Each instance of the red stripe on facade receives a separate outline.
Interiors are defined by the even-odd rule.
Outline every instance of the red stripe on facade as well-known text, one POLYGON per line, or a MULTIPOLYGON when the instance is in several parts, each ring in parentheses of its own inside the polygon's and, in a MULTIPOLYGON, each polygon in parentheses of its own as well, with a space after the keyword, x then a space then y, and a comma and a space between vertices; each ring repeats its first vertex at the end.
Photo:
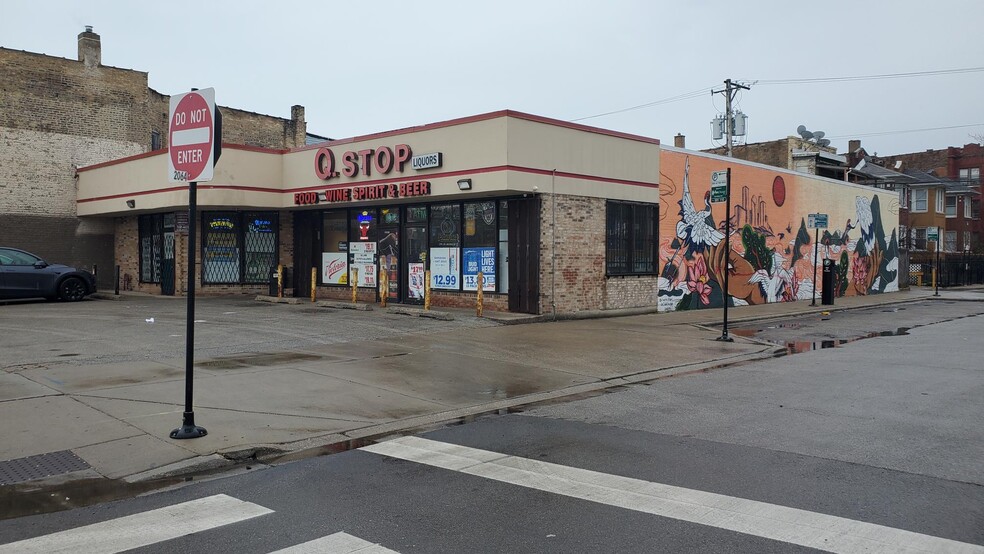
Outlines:
MULTIPOLYGON (((232 190, 262 192, 274 194, 290 194, 309 191, 372 185, 376 184, 391 183, 403 180, 422 180, 446 177, 453 177, 509 171, 549 176, 554 175, 560 177, 651 188, 659 188, 658 182, 647 182, 588 175, 575 173, 509 165, 502 165, 489 167, 421 175, 408 176, 402 179, 398 178, 377 179, 362 181, 282 189, 233 185, 219 185, 199 184, 199 190, 232 190)), ((97 197, 76 200, 80 203, 139 196, 176 191, 187 190, 187 186, 179 186, 160 189, 97 197)))
POLYGON ((290 152, 297 152, 315 149, 323 147, 330 147, 364 141, 375 140, 383 138, 461 125, 503 117, 510 117, 581 131, 652 144, 660 144, 659 139, 626 133, 559 120, 511 110, 502 110, 483 114, 406 128, 375 133, 347 138, 331 140, 290 150, 290 152))
MULTIPOLYGON (((164 148, 157 150, 151 151, 117 159, 77 168, 77 173, 115 165, 127 162, 169 153, 169 148, 164 148)), ((281 149, 273 149, 261 147, 228 143, 223 142, 222 148, 225 149, 274 154, 285 154, 289 150, 281 149)))
POLYGON ((507 171, 512 171, 542 175, 555 175, 561 177, 636 186, 659 188, 658 182, 651 182, 637 181, 557 171, 548 170, 510 165, 501 165, 488 167, 437 173, 419 174, 412 176, 330 184, 284 189, 284 193, 290 193, 351 187, 398 182, 402 180, 423 180, 447 177, 453 177, 507 171))
MULTIPOLYGON (((189 190, 186 185, 153 190, 103 196, 84 199, 78 199, 76 203, 83 203, 124 198, 129 198, 170 192, 183 191, 189 190)), ((257 192, 262 192, 274 194, 283 194, 284 190, 271 188, 229 185, 214 185, 198 184, 198 190, 206 190, 213 189, 250 191, 257 192)))

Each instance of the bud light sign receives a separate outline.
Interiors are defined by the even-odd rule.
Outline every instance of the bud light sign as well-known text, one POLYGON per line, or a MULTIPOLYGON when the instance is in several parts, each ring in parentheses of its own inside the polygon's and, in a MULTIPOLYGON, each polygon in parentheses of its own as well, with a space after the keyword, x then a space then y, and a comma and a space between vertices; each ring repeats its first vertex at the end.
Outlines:
POLYGON ((496 288, 496 249, 492 246, 483 248, 464 248, 463 253, 463 290, 474 291, 478 290, 478 273, 483 272, 483 291, 495 292, 496 288))

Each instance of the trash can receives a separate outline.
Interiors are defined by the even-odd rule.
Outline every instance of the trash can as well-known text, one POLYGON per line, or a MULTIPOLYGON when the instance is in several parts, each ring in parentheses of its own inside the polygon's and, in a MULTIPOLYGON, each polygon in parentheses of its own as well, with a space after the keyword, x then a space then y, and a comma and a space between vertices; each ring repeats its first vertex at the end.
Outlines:
POLYGON ((268 295, 274 297, 278 295, 278 272, 276 267, 273 267, 270 273, 269 288, 268 295))
POLYGON ((834 282, 835 280, 836 264, 833 259, 823 259, 822 280, 822 305, 834 305, 834 300, 835 286, 834 282))

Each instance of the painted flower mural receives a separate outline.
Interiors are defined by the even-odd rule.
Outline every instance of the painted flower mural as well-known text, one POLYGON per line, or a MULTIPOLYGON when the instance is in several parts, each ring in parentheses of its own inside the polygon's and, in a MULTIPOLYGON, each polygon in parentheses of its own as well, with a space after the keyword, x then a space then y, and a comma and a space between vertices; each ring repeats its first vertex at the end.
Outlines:
POLYGON ((727 237, 724 204, 711 204, 709 194, 710 172, 722 169, 728 162, 715 157, 664 151, 660 162, 664 172, 680 171, 683 183, 678 199, 674 187, 668 187, 667 201, 674 199, 680 208, 676 219, 669 217, 660 228, 660 307, 661 311, 721 307, 726 300, 731 305, 755 304, 809 299, 814 296, 815 255, 817 266, 823 258, 836 259, 835 296, 873 294, 898 290, 898 242, 894 223, 886 237, 878 193, 861 188, 807 175, 776 176, 776 171, 758 167, 732 167, 732 219, 727 237), (806 224, 807 215, 816 211, 819 204, 833 221, 847 221, 841 229, 824 230, 819 238, 806 224), (724 272, 728 271, 730 289, 726 295, 723 290, 724 272), (699 174, 704 187, 696 187, 690 177, 699 174), (700 211, 694 197, 704 199, 700 211))

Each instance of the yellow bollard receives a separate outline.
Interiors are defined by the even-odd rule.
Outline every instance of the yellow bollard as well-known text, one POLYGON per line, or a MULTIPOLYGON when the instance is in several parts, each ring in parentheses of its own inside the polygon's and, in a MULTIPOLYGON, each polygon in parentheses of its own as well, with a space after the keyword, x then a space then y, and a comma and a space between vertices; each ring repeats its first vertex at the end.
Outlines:
POLYGON ((932 288, 936 288, 937 278, 937 271, 935 267, 932 270, 932 288))
POLYGON ((381 307, 385 308, 387 304, 388 292, 388 272, 383 269, 385 268, 381 267, 379 269, 379 276, 380 304, 381 307))
POLYGON ((425 287, 424 306, 424 310, 430 310, 430 298, 431 294, 430 283, 430 279, 431 273, 428 269, 425 273, 425 287))
POLYGON ((358 272, 358 268, 353 267, 351 270, 352 274, 351 276, 352 296, 352 300, 353 304, 357 302, 357 294, 358 272))
POLYGON ((317 267, 311 267, 311 287, 310 294, 312 303, 315 302, 316 296, 317 267))
POLYGON ((476 313, 477 317, 482 317, 483 313, 483 295, 484 275, 480 270, 477 275, 477 294, 476 313))
POLYGON ((283 265, 278 263, 277 276, 277 297, 282 299, 283 295, 283 265))

